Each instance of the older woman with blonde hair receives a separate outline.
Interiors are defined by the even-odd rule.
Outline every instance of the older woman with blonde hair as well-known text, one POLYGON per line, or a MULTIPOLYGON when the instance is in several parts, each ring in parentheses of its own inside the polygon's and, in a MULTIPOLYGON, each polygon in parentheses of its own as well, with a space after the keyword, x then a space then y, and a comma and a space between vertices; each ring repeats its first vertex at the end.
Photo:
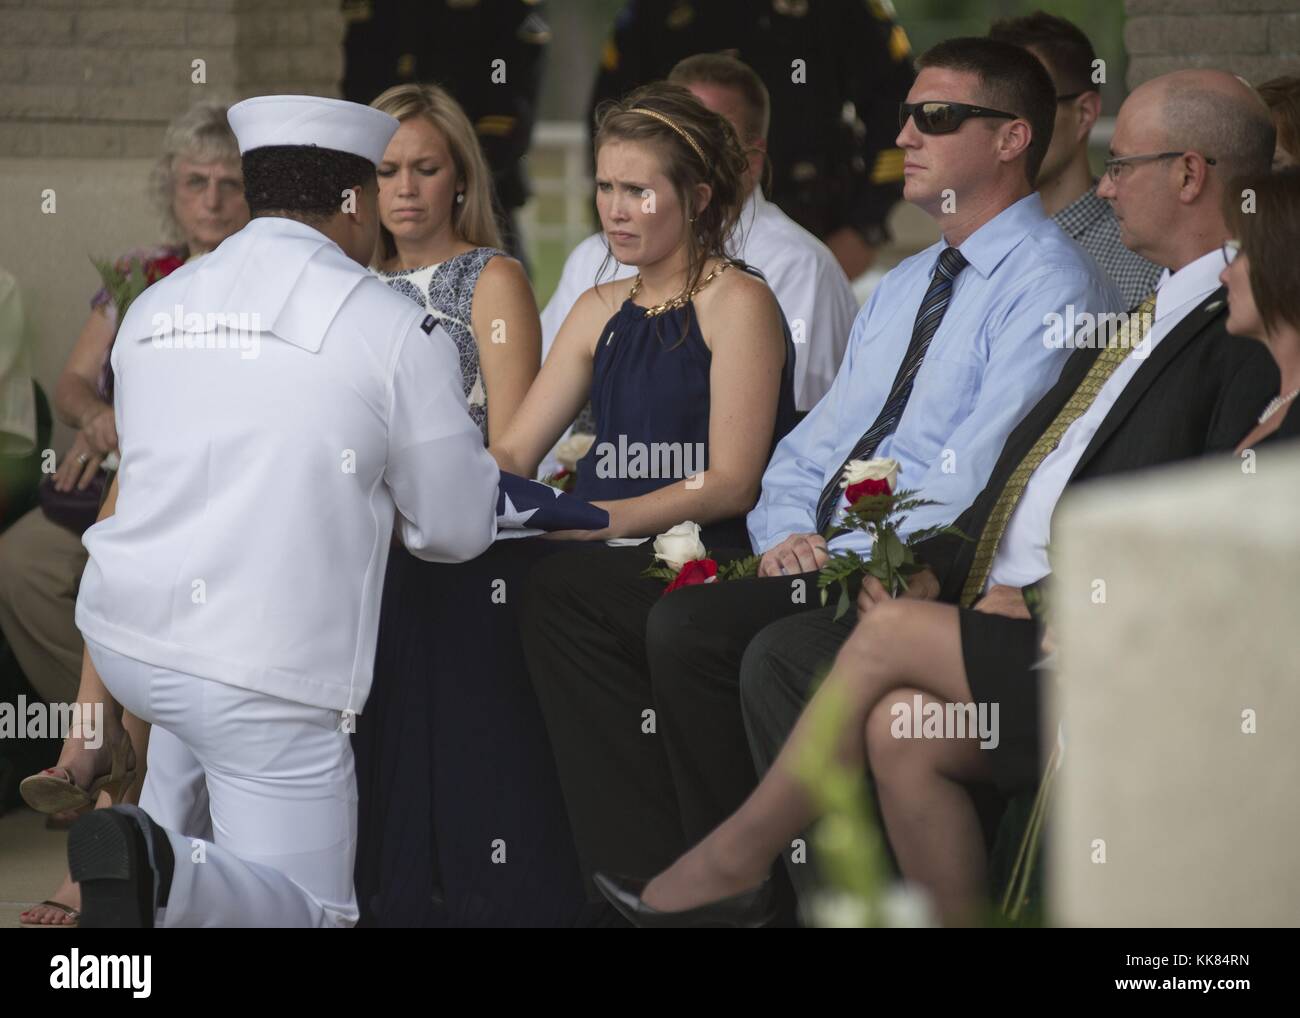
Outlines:
MULTIPOLYGON (((56 703, 74 700, 89 707, 112 700, 83 653, 83 642, 73 619, 77 589, 86 558, 80 535, 94 522, 109 479, 105 466, 115 461, 118 442, 113 405, 113 380, 109 359, 120 315, 139 289, 216 246, 248 222, 238 147, 222 104, 198 104, 168 125, 148 189, 161 216, 164 244, 129 251, 105 270, 105 284, 91 299, 91 310, 54 389, 54 412, 76 432, 70 449, 59 459, 56 473, 41 488, 41 504, 0 535, 0 626, 36 699, 56 703)), ((22 782, 23 798, 43 812, 65 814, 96 802, 135 801, 141 788, 148 727, 128 715, 117 729, 116 711, 104 708, 105 730, 86 741, 76 732, 66 739, 56 764, 22 782)), ((75 925, 79 900, 76 886, 67 878, 53 898, 23 913, 20 920, 27 925, 75 925)), ((29 769, 42 761, 23 759, 29 769)))
POLYGON ((490 172, 469 120, 450 94, 435 84, 402 84, 386 90, 370 104, 401 122, 378 168, 381 228, 375 273, 395 290, 412 298, 438 319, 457 345, 469 411, 484 434, 485 443, 503 433, 538 371, 541 345, 539 316, 531 288, 521 263, 500 251, 501 240, 493 212, 490 172))

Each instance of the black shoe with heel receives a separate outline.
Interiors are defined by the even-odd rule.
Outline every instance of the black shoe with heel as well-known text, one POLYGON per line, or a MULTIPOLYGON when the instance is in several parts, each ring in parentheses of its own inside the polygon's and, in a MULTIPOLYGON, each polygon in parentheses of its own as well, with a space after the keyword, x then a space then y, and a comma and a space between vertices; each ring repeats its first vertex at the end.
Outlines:
POLYGON ((771 879, 766 879, 755 888, 715 902, 682 911, 662 912, 645 905, 640 896, 649 881, 596 873, 593 878, 595 885, 612 905, 633 925, 642 928, 756 928, 771 924, 776 919, 776 906, 771 879))

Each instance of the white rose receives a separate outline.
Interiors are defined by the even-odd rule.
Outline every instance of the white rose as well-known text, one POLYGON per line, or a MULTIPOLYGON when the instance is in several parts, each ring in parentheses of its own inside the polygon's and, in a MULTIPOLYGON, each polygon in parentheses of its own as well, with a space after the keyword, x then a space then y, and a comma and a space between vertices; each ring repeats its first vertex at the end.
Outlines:
POLYGON ((886 480, 891 493, 896 490, 896 480, 900 467, 898 461, 891 458, 878 458, 869 460, 852 460, 846 465, 840 486, 845 489, 866 480, 886 480))
POLYGON ((574 433, 557 445, 555 452, 555 457, 562 466, 571 473, 575 471, 577 462, 587 454, 595 440, 595 435, 583 433, 574 433))
POLYGON ((700 526, 690 521, 686 521, 675 526, 655 539, 653 547, 655 557, 661 560, 677 573, 686 562, 707 557, 707 552, 700 538, 700 526))

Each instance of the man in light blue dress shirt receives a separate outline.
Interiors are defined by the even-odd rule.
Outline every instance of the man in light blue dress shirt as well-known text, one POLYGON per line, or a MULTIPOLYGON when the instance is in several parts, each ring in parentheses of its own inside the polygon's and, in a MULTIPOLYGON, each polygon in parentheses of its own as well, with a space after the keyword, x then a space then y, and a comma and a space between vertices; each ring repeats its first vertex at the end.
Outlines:
MULTIPOLYGON (((882 439, 872 455, 899 461, 899 487, 918 490, 939 504, 916 510, 907 520, 904 532, 951 521, 981 490, 1009 432, 1055 380, 1069 350, 1045 343, 1045 315, 1072 305, 1078 311, 1122 311, 1120 298, 1092 260, 1045 215, 1036 191, 1019 198, 968 235, 957 247, 968 263, 954 283, 950 304, 931 342, 896 430, 882 439)), ((807 559, 807 547, 820 544, 814 519, 819 495, 840 469, 860 435, 884 403, 911 337, 913 317, 950 235, 901 263, 884 278, 855 319, 843 363, 829 392, 777 448, 765 474, 760 499, 747 520, 753 551, 766 554, 764 575, 802 572, 821 564, 807 559)), ((870 541, 861 532, 836 537, 829 546, 870 553, 870 541)))
MULTIPOLYGON (((684 587, 660 599, 661 588, 639 577, 649 552, 631 548, 625 564, 605 555, 600 570, 542 566, 534 575, 524 635, 578 846, 586 870, 644 876, 656 873, 736 809, 755 784, 754 769, 741 715, 739 677, 749 643, 769 623, 796 614, 811 621, 835 608, 820 609, 816 571, 826 559, 825 522, 841 514, 838 481, 848 458, 893 457, 901 466, 897 483, 939 503, 910 515, 905 531, 953 520, 981 491, 1011 429, 1054 382, 1070 351, 1049 334, 1054 315, 1122 311, 1121 297, 1093 260, 1046 216, 1031 185, 1050 139, 1055 113, 1055 88, 1040 62, 1020 47, 987 39, 959 39, 940 44, 919 59, 920 73, 900 113, 899 145, 904 151, 905 197, 932 216, 945 238, 889 272, 855 320, 843 363, 828 393, 777 447, 747 524, 753 552, 763 555, 758 578, 684 587), (628 711, 653 704, 656 728, 651 737, 628 711)), ((830 545, 870 553, 869 539, 846 533, 830 545)), ((708 549, 721 562, 751 551, 708 549)), ((846 639, 854 619, 842 621, 846 639)))

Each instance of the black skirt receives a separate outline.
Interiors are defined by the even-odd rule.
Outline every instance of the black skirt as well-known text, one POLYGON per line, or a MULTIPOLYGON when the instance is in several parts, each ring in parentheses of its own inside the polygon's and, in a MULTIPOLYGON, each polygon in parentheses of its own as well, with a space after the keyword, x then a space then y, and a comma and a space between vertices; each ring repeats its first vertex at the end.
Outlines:
POLYGON ((389 557, 371 693, 353 736, 359 798, 356 886, 362 926, 413 927, 586 926, 588 918, 576 855, 546 730, 528 675, 515 615, 529 569, 539 558, 571 549, 572 543, 531 538, 498 542, 476 560, 459 564, 428 563, 395 546, 389 557))
POLYGON ((1043 672, 1031 668, 1041 657, 1041 630, 1036 622, 961 608, 959 614, 961 648, 969 686, 975 703, 997 704, 999 741, 996 748, 988 750, 996 788, 1007 797, 1036 788, 1042 776, 1040 683, 1043 672))

